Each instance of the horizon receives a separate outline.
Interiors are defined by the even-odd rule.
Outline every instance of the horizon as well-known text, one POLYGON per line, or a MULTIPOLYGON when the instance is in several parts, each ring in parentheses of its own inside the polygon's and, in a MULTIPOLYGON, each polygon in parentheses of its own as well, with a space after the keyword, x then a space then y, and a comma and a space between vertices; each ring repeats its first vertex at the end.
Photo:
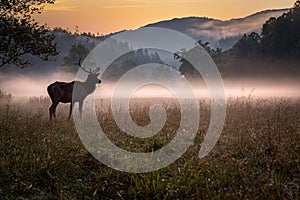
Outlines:
POLYGON ((173 0, 163 1, 165 2, 142 0, 130 0, 122 1, 118 0, 106 2, 102 0, 97 1, 93 0, 88 0, 84 2, 76 0, 56 0, 55 4, 46 5, 43 13, 35 16, 35 19, 42 24, 46 24, 51 28, 59 27, 74 32, 89 32, 96 35, 104 35, 125 30, 132 30, 150 24, 162 21, 170 20, 175 18, 196 17, 204 17, 226 21, 232 19, 243 18, 265 10, 287 9, 293 6, 295 0, 288 0, 284 1, 274 0, 263 2, 257 0, 249 2, 242 0, 228 0, 223 2, 200 0, 202 1, 188 0, 190 1, 173 0), (243 3, 243 7, 239 6, 243 3))

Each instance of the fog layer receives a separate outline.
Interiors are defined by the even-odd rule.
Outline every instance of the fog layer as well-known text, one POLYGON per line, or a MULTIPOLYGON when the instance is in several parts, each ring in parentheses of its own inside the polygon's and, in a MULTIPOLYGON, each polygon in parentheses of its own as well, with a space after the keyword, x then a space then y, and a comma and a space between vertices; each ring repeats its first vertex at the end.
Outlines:
MULTIPOLYGON (((282 77, 284 78, 264 79, 260 78, 234 79, 223 79, 226 97, 246 96, 267 98, 270 97, 300 97, 300 80, 294 80, 282 77)), ((50 84, 56 81, 62 81, 69 82, 75 79, 75 75, 64 73, 55 73, 45 76, 40 76, 22 75, 14 76, 6 74, 4 75, 0 75, 0 90, 11 94, 16 98, 21 97, 44 96, 48 96, 46 87, 50 84)), ((148 84, 148 85, 140 88, 131 94, 135 97, 175 97, 172 92, 161 86, 148 84)), ((95 94, 96 98, 109 98, 113 93, 115 84, 103 81, 98 87, 95 94)), ((204 84, 198 83, 193 83, 195 95, 199 98, 209 98, 210 96, 209 91, 204 84)), ((179 83, 174 83, 174 87, 179 87, 179 90, 183 92, 187 88, 179 83)), ((124 95, 120 92, 115 96, 120 97, 124 95)))

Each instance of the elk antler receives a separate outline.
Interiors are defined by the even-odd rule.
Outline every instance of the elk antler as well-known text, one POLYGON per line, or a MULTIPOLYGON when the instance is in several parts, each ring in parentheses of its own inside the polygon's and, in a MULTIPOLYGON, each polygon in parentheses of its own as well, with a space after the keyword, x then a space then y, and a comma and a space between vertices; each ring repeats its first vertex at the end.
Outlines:
POLYGON ((78 62, 79 63, 73 63, 79 66, 80 68, 81 69, 85 72, 89 74, 94 74, 98 73, 101 69, 96 63, 95 59, 93 58, 95 66, 96 64, 96 69, 92 71, 91 67, 89 71, 81 66, 81 57, 78 62))
POLYGON ((92 73, 90 68, 90 71, 87 70, 81 66, 81 57, 78 62, 79 63, 74 63, 80 67, 80 69, 81 69, 85 72, 89 74, 93 74, 92 73))

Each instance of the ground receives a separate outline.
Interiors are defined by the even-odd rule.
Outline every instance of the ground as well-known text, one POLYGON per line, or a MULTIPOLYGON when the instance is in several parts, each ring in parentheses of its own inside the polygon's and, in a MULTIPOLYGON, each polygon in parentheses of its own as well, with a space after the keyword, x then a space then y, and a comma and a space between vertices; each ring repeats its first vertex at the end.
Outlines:
MULTIPOLYGON (((250 97, 228 99, 226 122, 221 137, 212 152, 203 159, 198 159, 198 153, 209 123, 210 109, 208 100, 199 100, 201 111, 200 127, 193 144, 183 156, 169 166, 154 172, 134 174, 117 171, 104 165, 92 156, 84 147, 76 131, 73 120, 67 120, 68 110, 68 105, 62 105, 58 106, 57 114, 58 118, 54 121, 49 121, 48 108, 51 102, 46 98, 33 98, 29 101, 21 103, 3 102, 0 107, 0 195, 2 199, 187 199, 299 199, 300 175, 300 100, 280 98, 266 99, 254 99, 250 97)), ((167 121, 165 126, 159 134, 149 139, 141 139, 129 137, 116 126, 109 108, 109 102, 105 100, 99 101, 97 105, 97 113, 100 123, 108 137, 117 145, 128 150, 140 152, 149 152, 159 149, 169 142, 176 133, 180 119, 180 115, 177 102, 169 99, 155 99, 167 108, 167 121)), ((131 102, 131 114, 134 121, 141 126, 149 123, 148 106, 153 100, 138 99, 131 102)))

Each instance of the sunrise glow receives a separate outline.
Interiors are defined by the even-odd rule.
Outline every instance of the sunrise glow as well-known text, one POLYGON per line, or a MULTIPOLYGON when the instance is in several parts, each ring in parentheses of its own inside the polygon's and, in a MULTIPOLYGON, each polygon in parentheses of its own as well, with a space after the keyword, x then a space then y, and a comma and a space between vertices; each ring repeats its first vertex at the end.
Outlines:
POLYGON ((262 10, 286 8, 292 7, 294 0, 270 0, 266 1, 256 0, 226 0, 222 1, 212 0, 166 0, 162 1, 156 0, 113 0, 109 1, 99 0, 88 0, 84 1, 76 0, 56 0, 55 5, 47 5, 44 12, 35 18, 42 23, 46 23, 51 27, 61 27, 75 32, 77 25, 80 32, 90 32, 96 34, 105 34, 126 29, 135 29, 145 25, 163 20, 192 16, 203 16, 218 19, 226 20, 234 18, 238 18, 247 16, 262 10))

